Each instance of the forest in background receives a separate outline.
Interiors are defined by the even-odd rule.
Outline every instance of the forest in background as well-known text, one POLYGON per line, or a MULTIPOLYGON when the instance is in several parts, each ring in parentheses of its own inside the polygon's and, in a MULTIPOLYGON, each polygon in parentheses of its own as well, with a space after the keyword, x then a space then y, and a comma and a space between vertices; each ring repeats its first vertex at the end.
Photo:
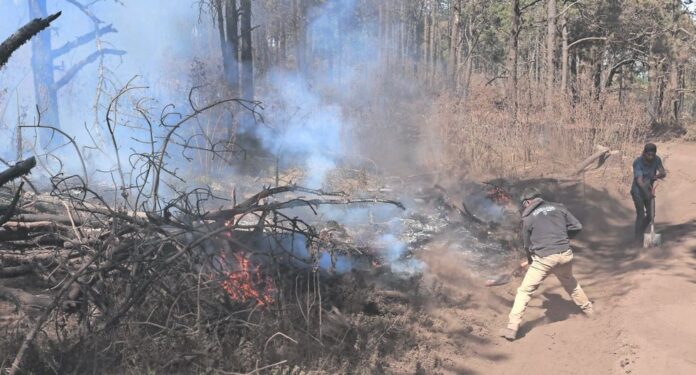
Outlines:
MULTIPOLYGON (((274 92, 298 90, 284 82, 293 81, 325 108, 337 104, 342 110, 338 134, 344 139, 361 139, 351 145, 351 153, 374 157, 384 142, 394 145, 390 164, 422 164, 447 168, 468 166, 481 173, 493 166, 500 174, 551 156, 571 162, 589 154, 597 144, 613 146, 660 134, 681 135, 693 124, 696 113, 694 4, 689 0, 587 1, 346 0, 334 1, 290 0, 256 1, 216 0, 179 4, 176 16, 194 27, 190 48, 176 43, 177 54, 155 62, 160 45, 140 46, 134 50, 152 49, 152 61, 134 54, 135 63, 161 74, 157 93, 147 93, 163 104, 184 101, 188 87, 208 87, 201 97, 232 97, 258 101, 274 108, 311 107, 312 99, 278 100, 274 92)), ((60 33, 42 33, 32 46, 31 63, 36 102, 43 122, 60 126, 61 120, 81 124, 86 117, 105 133, 103 116, 111 99, 131 79, 111 72, 111 68, 128 63, 128 48, 109 41, 120 31, 109 22, 108 13, 114 6, 127 16, 129 2, 96 2, 84 5, 76 1, 66 1, 69 11, 82 23, 84 34, 63 27, 60 33), (76 80, 74 85, 96 84, 94 94, 71 87, 71 80, 82 74, 99 80, 76 80)), ((9 114, 16 105, 7 91, 3 99, 4 128, 14 134, 18 122, 29 123, 36 119, 34 107, 24 102, 22 111, 9 114)), ((208 130, 213 138, 234 142, 240 121, 236 108, 228 110, 231 120, 221 113, 208 130)), ((48 16, 54 5, 41 0, 28 0, 29 18, 48 16)), ((286 125, 273 124, 274 111, 269 111, 267 126, 274 131, 286 125)), ((282 123, 292 122, 289 109, 275 118, 282 123)), ((15 7, 24 9, 24 2, 16 2, 15 7)), ((278 142, 261 142, 267 148, 278 142)))

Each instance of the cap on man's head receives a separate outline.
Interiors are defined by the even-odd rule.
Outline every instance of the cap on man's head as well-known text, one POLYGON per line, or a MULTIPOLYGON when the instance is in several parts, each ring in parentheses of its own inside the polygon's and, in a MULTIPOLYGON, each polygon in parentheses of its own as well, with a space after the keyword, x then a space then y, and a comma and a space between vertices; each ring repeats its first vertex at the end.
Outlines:
POLYGON ((541 193, 537 188, 531 187, 527 187, 529 188, 525 188, 520 199, 520 203, 522 203, 527 200, 532 200, 532 199, 541 197, 541 193))
POLYGON ((650 152, 652 153, 656 153, 657 149, 657 147, 655 144, 651 143, 646 143, 648 144, 645 144, 643 152, 646 153, 650 152))

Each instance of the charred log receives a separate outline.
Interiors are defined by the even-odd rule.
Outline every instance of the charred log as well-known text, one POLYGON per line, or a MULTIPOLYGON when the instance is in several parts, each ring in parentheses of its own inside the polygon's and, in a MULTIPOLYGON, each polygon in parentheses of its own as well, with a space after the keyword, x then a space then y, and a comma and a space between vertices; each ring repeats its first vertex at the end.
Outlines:
POLYGON ((2 172, 0 172, 0 186, 4 185, 8 182, 14 179, 25 175, 29 173, 36 165, 36 160, 33 156, 29 158, 19 162, 14 166, 9 168, 2 172))
POLYGON ((62 12, 58 12, 45 18, 38 18, 34 19, 18 30, 3 42, 0 46, 0 68, 6 64, 13 52, 20 48, 20 47, 34 36, 49 26, 51 22, 58 18, 62 12))

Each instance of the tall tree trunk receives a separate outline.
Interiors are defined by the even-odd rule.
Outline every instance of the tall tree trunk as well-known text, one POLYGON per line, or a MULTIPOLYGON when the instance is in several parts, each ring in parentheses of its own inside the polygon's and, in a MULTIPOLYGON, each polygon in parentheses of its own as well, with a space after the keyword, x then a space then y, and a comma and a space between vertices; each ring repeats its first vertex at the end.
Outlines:
POLYGON ((378 59, 381 63, 384 57, 385 43, 385 17, 384 2, 380 1, 377 6, 378 16, 378 59))
POLYGON ((255 95, 254 80, 253 58, 252 45, 252 32, 251 23, 252 15, 251 0, 240 0, 241 10, 241 64, 242 72, 241 76, 242 92, 242 97, 247 100, 253 100, 255 95))
POLYGON ((435 72, 437 69, 437 62, 435 59, 435 54, 437 50, 437 46, 435 37, 438 35, 436 14, 437 8, 437 2, 431 0, 430 15, 427 17, 430 17, 430 35, 427 37, 429 38, 428 45, 430 49, 428 52, 428 71, 429 84, 432 88, 434 83, 435 72))
POLYGON ((556 44, 556 19, 557 15, 556 0, 547 0, 547 29, 546 52, 546 71, 545 84, 546 88, 545 93, 546 103, 549 104, 550 100, 553 96, 554 92, 555 64, 556 44))
POLYGON ((226 76, 231 89, 234 94, 239 93, 239 45, 238 10, 236 0, 225 0, 225 17, 226 23, 225 32, 225 36, 228 48, 227 52, 228 66, 226 69, 226 76))
POLYGON ((467 17, 466 26, 462 26, 463 35, 464 39, 462 40, 461 47, 462 52, 460 54, 464 60, 463 69, 464 67, 463 78, 460 79, 461 85, 460 90, 462 97, 466 97, 468 93, 472 71, 472 59, 473 51, 476 46, 478 37, 474 36, 473 17, 467 17))
POLYGON ((278 47, 279 48, 278 55, 278 65, 281 66, 286 67, 287 61, 287 31, 285 23, 283 20, 279 20, 280 28, 280 37, 278 47))
POLYGON ((217 15, 218 31, 220 40, 223 62, 224 75, 230 90, 233 94, 238 94, 239 90, 239 73, 237 53, 238 53, 238 42, 237 13, 236 0, 215 0, 214 4, 217 15))
POLYGON ((679 21, 682 15, 682 0, 671 0, 672 21, 671 30, 671 45, 668 53, 669 59, 668 63, 669 69, 669 100, 671 116, 671 122, 676 126, 680 126, 680 115, 683 99, 683 92, 680 84, 681 78, 680 78, 683 67, 684 60, 680 55, 684 53, 680 51, 679 34, 679 21))
POLYGON ((595 100, 599 100, 602 92, 602 58, 603 54, 600 52, 598 47, 593 46, 591 50, 592 73, 593 91, 593 96, 595 100))
POLYGON ((255 61, 254 65, 259 75, 263 75, 267 71, 269 64, 269 51, 267 40, 267 31, 266 26, 261 26, 256 34, 251 36, 255 43, 253 43, 256 47, 256 53, 254 57, 255 61))
POLYGON ((461 10, 461 0, 451 0, 450 9, 450 37, 449 56, 448 69, 450 86, 456 93, 457 87, 457 82, 459 59, 459 49, 461 30, 460 12, 461 10))
POLYGON ((404 64, 405 60, 406 38, 406 33, 405 10, 405 0, 400 0, 399 3, 398 16, 397 20, 399 25, 398 32, 398 45, 397 58, 401 69, 403 69, 404 64))
POLYGON ((225 33, 225 15, 223 11, 223 7, 222 0, 214 0, 213 4, 217 18, 217 25, 223 61, 223 65, 224 73, 227 74, 229 61, 228 58, 229 53, 225 33))
MULTIPOLYGON (((33 73, 36 105, 41 113, 41 124, 60 128, 58 101, 57 98, 57 90, 55 82, 50 29, 45 29, 32 39, 32 56, 31 61, 33 73)), ((46 0, 28 0, 30 18, 47 18, 47 13, 46 0)))
POLYGON ((295 48, 297 71, 303 73, 307 73, 307 38, 305 25, 304 6, 304 0, 294 0, 293 5, 293 12, 295 27, 295 48))
POLYGON ((509 38, 509 42, 507 62, 507 69, 509 74, 508 87, 508 100, 512 110, 513 121, 517 122, 518 106, 518 77, 517 73, 518 55, 518 41, 520 29, 520 20, 521 16, 520 5, 520 0, 512 0, 510 9, 511 15, 511 26, 509 38))
POLYGON ((384 0, 384 14, 383 18, 384 24, 384 33, 385 61, 385 66, 391 69, 392 53, 392 47, 394 40, 392 33, 393 27, 392 12, 392 8, 391 3, 396 0, 384 0))
POLYGON ((421 61, 423 74, 427 77, 428 71, 430 51, 430 35, 432 31, 431 28, 429 12, 429 7, 433 5, 430 4, 430 0, 425 0, 425 6, 423 10, 423 23, 422 44, 421 61))
POLYGON ((564 11, 561 18, 562 36, 562 42, 561 65, 562 66, 561 73, 561 91, 565 96, 567 89, 568 75, 569 53, 568 39, 569 35, 566 15, 566 11, 564 11))

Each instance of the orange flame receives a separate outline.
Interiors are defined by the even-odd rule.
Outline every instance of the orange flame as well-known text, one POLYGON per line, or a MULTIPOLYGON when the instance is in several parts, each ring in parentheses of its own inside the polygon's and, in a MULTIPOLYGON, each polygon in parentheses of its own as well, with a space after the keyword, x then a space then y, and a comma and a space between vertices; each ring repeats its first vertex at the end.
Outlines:
MULTIPOLYGON (((273 296, 275 289, 272 279, 263 276, 258 265, 253 265, 251 261, 242 253, 235 253, 234 256, 239 271, 227 271, 223 272, 224 278, 221 282, 221 286, 232 300, 239 302, 255 301, 258 307, 270 305, 274 302, 273 296)), ((220 256, 224 259, 224 253, 220 256)))
POLYGON ((508 192, 502 187, 498 186, 492 186, 487 192, 487 196, 490 200, 499 204, 506 204, 510 202, 512 198, 508 192))

